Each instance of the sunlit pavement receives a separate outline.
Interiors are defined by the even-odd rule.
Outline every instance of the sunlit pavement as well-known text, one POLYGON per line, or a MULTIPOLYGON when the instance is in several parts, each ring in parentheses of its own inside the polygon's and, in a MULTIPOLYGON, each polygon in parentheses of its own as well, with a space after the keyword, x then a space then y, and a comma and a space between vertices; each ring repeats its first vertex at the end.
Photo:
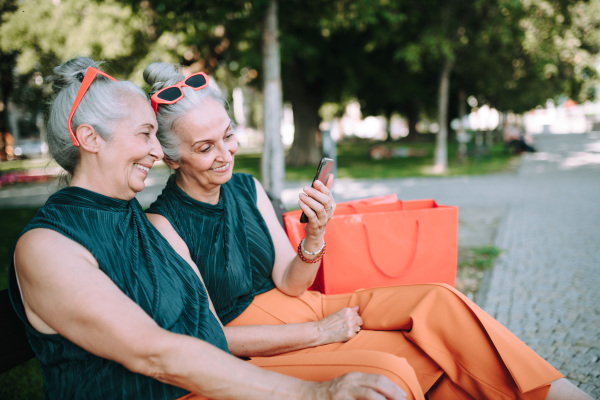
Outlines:
POLYGON ((515 185, 504 188, 512 193, 505 216, 502 220, 495 243, 504 251, 489 276, 486 298, 479 304, 561 371, 572 381, 595 398, 600 398, 600 210, 600 137, 594 135, 542 136, 536 140, 540 151, 526 156, 515 178, 515 185))
MULTIPOLYGON (((459 245, 468 247, 494 245, 502 250, 502 254, 486 276, 483 286, 476 298, 476 302, 562 372, 572 381, 594 397, 600 397, 600 134, 534 135, 537 153, 523 155, 520 166, 513 172, 492 175, 442 178, 410 178, 387 180, 356 180, 340 179, 335 182, 334 194, 338 202, 353 199, 396 193, 400 199, 434 199, 440 204, 459 206, 459 245)), ((40 206, 56 187, 55 183, 0 188, 0 207, 40 206)), ((161 191, 169 171, 164 168, 153 168, 147 181, 147 189, 137 196, 143 206, 149 205, 161 191)), ((297 208, 297 199, 302 186, 311 182, 287 182, 281 197, 288 208, 297 208)))

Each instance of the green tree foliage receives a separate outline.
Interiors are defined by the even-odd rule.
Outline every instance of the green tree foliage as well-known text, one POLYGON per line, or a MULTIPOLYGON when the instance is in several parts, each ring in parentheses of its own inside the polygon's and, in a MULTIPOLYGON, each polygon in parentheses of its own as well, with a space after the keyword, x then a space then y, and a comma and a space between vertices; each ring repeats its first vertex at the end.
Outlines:
MULTIPOLYGON (((204 71, 210 74, 216 74, 221 84, 228 90, 235 86, 250 85, 260 88, 260 80, 256 80, 262 65, 261 56, 262 24, 269 1, 261 0, 252 2, 243 0, 205 0, 200 3, 192 0, 171 1, 165 0, 151 0, 140 2, 133 0, 121 0, 126 4, 130 4, 136 10, 142 11, 150 17, 154 41, 162 41, 169 46, 172 59, 166 61, 164 55, 156 54, 154 60, 180 63, 191 71, 204 71)), ((165 46, 161 46, 158 50, 162 51, 165 46)))
POLYGON ((478 97, 479 101, 506 111, 523 112, 542 104, 547 100, 563 94, 579 101, 592 100, 597 74, 595 66, 600 43, 597 32, 600 2, 596 0, 574 1, 551 1, 533 0, 513 1, 505 0, 496 2, 487 7, 483 25, 475 33, 467 36, 468 45, 459 51, 459 58, 466 61, 456 65, 453 79, 457 86, 478 97))
POLYGON ((128 76, 136 66, 138 59, 148 52, 148 42, 144 27, 145 21, 141 15, 132 13, 132 9, 112 0, 102 2, 69 0, 33 0, 18 3, 18 7, 13 13, 3 13, 0 29, 0 46, 3 51, 18 51, 17 68, 20 75, 38 71, 44 76, 50 74, 53 67, 75 56, 88 56, 97 60, 110 61, 110 72, 128 76))
MULTIPOLYGON (((8 131, 8 124, 7 105, 13 91, 12 71, 14 67, 17 54, 15 51, 5 51, 0 49, 0 135, 4 134, 4 132, 8 131)), ((0 17, 6 13, 13 12, 16 8, 15 0, 0 0, 0 17)), ((4 143, 0 143, 0 150, 3 150, 4 143)), ((4 142, 1 139, 0 142, 4 142)))
POLYGON ((291 101, 295 117, 295 140, 287 158, 288 165, 314 165, 320 156, 316 139, 320 121, 318 111, 322 102, 343 102, 358 96, 367 110, 376 110, 385 113, 392 109, 399 110, 401 100, 411 97, 415 92, 403 91, 413 82, 406 79, 405 66, 395 58, 394 49, 400 37, 396 36, 409 19, 409 15, 401 6, 406 2, 372 1, 297 1, 288 1, 281 5, 282 55, 282 66, 284 86, 284 96, 291 101))
POLYGON ((565 1, 545 2, 538 0, 523 1, 526 16, 521 21, 521 25, 526 34, 523 43, 524 51, 532 61, 533 70, 538 81, 543 81, 546 85, 547 90, 543 92, 547 98, 553 98, 560 94, 564 94, 578 101, 590 100, 593 96, 593 87, 597 83, 596 79, 597 73, 595 66, 600 45, 600 38, 598 34, 600 2, 592 0, 588 1, 565 1))
MULTIPOLYGON (((459 91, 503 110, 524 111, 562 93, 581 101, 593 95, 596 75, 595 63, 599 40, 600 0, 479 0, 468 2, 453 0, 394 1, 386 0, 289 0, 280 2, 279 13, 282 76, 284 100, 291 102, 295 116, 295 140, 287 161, 299 165, 314 164, 321 154, 318 147, 319 109, 323 103, 342 103, 358 97, 365 112, 389 115, 395 111, 409 118, 413 132, 416 120, 422 116, 435 117, 439 110, 439 90, 443 66, 451 67, 449 77, 449 119, 456 115, 456 99, 459 91)), ((8 54, 16 52, 18 72, 39 71, 46 77, 51 67, 75 55, 86 55, 109 62, 110 71, 141 84, 141 72, 146 65, 157 60, 184 64, 190 71, 203 70, 216 76, 228 88, 247 84, 259 92, 262 87, 261 35, 267 0, 206 0, 200 3, 190 0, 124 0, 118 1, 32 0, 12 3, 19 6, 15 12, 3 10, 0 32, 0 49, 8 54)))

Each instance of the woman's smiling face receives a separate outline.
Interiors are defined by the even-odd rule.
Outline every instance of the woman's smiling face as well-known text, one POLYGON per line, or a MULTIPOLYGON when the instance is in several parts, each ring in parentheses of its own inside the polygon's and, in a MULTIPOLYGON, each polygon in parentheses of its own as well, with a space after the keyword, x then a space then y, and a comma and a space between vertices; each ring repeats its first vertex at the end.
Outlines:
POLYGON ((106 178, 104 182, 106 194, 112 197, 124 199, 130 199, 145 188, 145 180, 148 176, 148 172, 155 162, 163 158, 163 153, 156 136, 157 124, 154 113, 147 101, 141 96, 132 95, 127 98, 127 117, 117 121, 113 125, 113 135, 106 143, 105 150, 102 155, 103 160, 102 175, 106 178))
POLYGON ((232 122, 223 106, 217 101, 210 99, 180 119, 176 125, 177 133, 181 141, 180 149, 180 158, 177 162, 167 161, 170 166, 178 170, 179 176, 178 182, 184 191, 193 196, 197 193, 201 198, 207 192, 214 190, 231 179, 234 163, 234 156, 238 149, 238 145, 232 122))

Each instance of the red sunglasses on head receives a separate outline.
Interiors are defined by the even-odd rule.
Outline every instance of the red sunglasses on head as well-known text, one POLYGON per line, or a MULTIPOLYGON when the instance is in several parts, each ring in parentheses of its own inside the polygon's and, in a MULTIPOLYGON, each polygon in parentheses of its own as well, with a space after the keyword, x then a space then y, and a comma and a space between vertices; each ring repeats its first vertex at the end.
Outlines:
POLYGON ((184 87, 189 87, 196 91, 208 86, 208 77, 204 72, 199 72, 191 75, 184 80, 174 85, 166 87, 158 91, 151 96, 151 104, 156 114, 157 112, 157 108, 159 104, 173 104, 180 100, 185 96, 181 88, 184 87))
POLYGON ((116 79, 101 71, 93 67, 88 67, 79 89, 73 105, 68 118, 68 129, 74 145, 78 148, 80 145, 71 127, 72 119, 77 108, 86 92, 97 75, 99 74, 111 80, 116 81, 116 79))

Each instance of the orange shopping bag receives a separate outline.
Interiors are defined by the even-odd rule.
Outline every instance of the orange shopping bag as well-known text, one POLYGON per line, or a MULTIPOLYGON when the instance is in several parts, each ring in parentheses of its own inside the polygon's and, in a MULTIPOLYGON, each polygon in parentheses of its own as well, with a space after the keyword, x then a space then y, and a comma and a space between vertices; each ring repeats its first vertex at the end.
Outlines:
MULTIPOLYGON (((339 203, 334 216, 329 221, 325 235, 327 246, 321 268, 311 289, 330 294, 345 293, 364 288, 405 284, 443 282, 454 286, 456 277, 458 225, 458 207, 439 205, 432 199, 407 201, 359 202, 339 203)), ((296 247, 304 235, 303 225, 298 222, 301 210, 284 213, 284 222, 292 245, 296 247)))
MULTIPOLYGON (((294 210, 296 211, 285 212, 283 215, 284 227, 291 244, 296 248, 305 234, 304 228, 305 224, 300 222, 299 219, 302 212, 301 210, 294 210)), ((337 203, 336 206, 336 214, 342 213, 344 209, 348 209, 353 210, 363 205, 376 204, 393 203, 398 201, 397 196, 394 194, 382 196, 337 203)))

